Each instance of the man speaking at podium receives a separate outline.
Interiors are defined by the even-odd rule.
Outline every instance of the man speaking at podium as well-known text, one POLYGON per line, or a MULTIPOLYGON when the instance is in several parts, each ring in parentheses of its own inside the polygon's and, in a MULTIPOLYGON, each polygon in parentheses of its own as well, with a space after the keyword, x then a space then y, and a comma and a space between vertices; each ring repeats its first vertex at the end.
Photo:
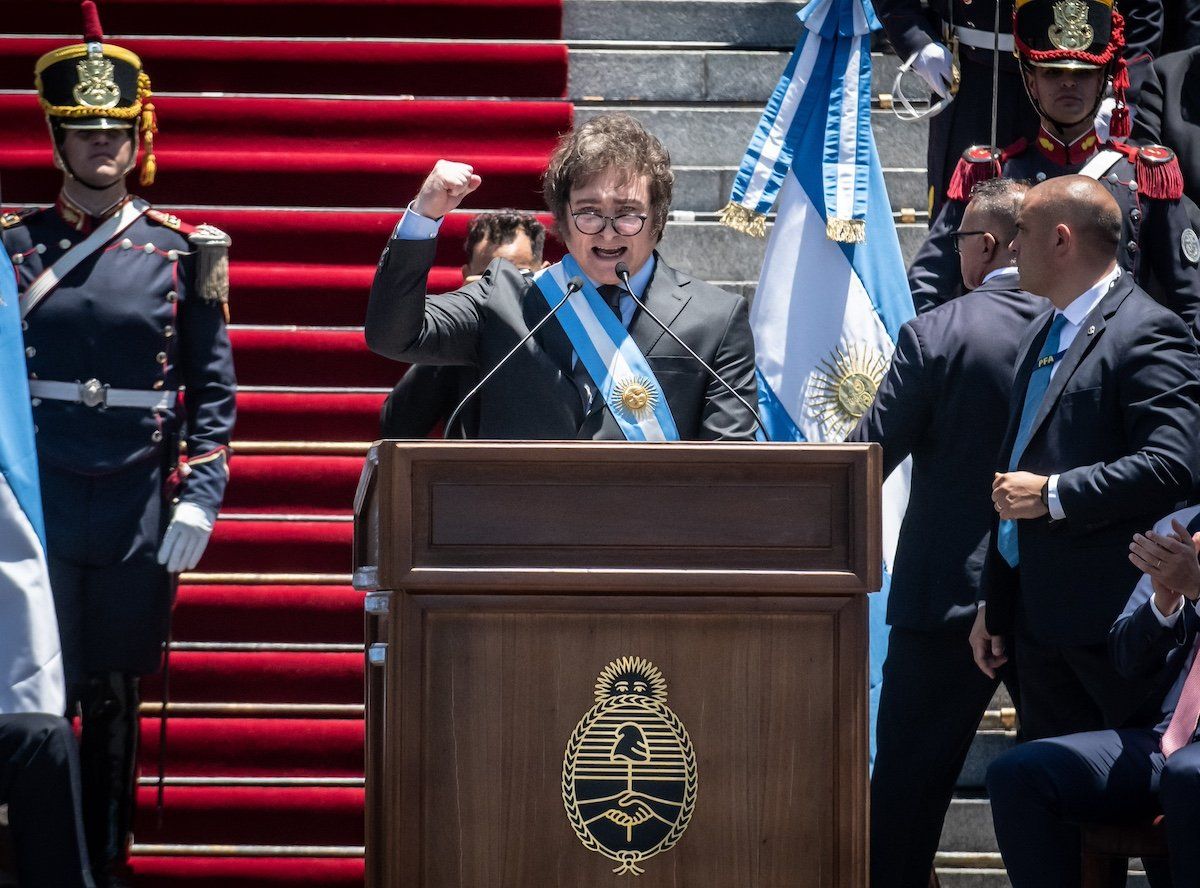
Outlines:
MULTIPOLYGON (((479 398, 479 437, 491 439, 678 440, 750 440, 756 430, 754 350, 745 300, 670 267, 656 252, 669 211, 674 178, 667 150, 630 115, 614 114, 597 117, 562 137, 543 177, 543 194, 568 251, 563 261, 535 274, 532 284, 507 260, 494 260, 480 279, 452 293, 427 299, 426 280, 434 260, 439 224, 483 181, 468 164, 439 160, 400 221, 382 257, 373 282, 365 325, 366 344, 380 355, 407 362, 477 366, 482 382, 467 398, 479 398)), ((455 436, 454 417, 447 424, 447 437, 455 436)))

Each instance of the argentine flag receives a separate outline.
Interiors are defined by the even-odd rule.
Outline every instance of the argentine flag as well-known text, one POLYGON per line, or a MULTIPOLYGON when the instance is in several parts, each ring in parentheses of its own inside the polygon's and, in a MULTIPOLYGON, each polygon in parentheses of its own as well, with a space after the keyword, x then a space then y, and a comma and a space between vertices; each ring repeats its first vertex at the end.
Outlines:
POLYGON ((57 621, 48 576, 36 455, 15 274, 6 251, 0 250, 0 381, 0 512, 0 714, 39 712, 61 715, 65 708, 65 688, 57 621))
MULTIPOLYGON (((868 0, 813 0, 797 15, 804 27, 796 48, 764 112, 744 158, 721 221, 748 234, 764 235, 767 213, 777 211, 750 316, 756 347, 761 416, 770 441, 842 441, 869 405, 890 363, 899 329, 915 312, 870 122, 871 75, 870 32, 881 27, 868 0)), ((908 497, 909 465, 906 461, 884 484, 884 588, 870 599, 871 746, 873 759, 875 721, 887 644, 886 605, 897 535, 908 497)))

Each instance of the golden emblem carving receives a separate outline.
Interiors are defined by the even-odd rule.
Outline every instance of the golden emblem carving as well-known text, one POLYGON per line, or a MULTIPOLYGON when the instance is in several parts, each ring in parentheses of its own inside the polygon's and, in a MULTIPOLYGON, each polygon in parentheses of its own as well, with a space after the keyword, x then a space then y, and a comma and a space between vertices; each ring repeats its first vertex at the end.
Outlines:
POLYGON ((622 380, 616 383, 610 396, 610 403, 614 410, 622 410, 639 420, 654 410, 657 405, 659 396, 651 381, 645 377, 640 376, 622 380))
POLYGON ((639 875, 645 871, 640 864, 675 845, 686 830, 694 809, 697 789, 696 757, 685 727, 666 704, 666 682, 658 668, 643 658, 627 656, 610 663, 599 675, 595 688, 596 705, 581 719, 567 744, 562 774, 562 796, 569 820, 583 846, 619 863, 613 873, 639 875))
POLYGON ((1059 50, 1079 50, 1088 48, 1093 41, 1094 31, 1087 21, 1088 15, 1088 5, 1082 0, 1060 0, 1052 6, 1055 22, 1048 30, 1049 41, 1059 50))
POLYGON ((828 437, 834 440, 843 440, 871 406, 888 366, 887 358, 874 347, 864 344, 855 344, 847 347, 839 347, 814 371, 809 398, 809 409, 812 416, 821 422, 828 437))
POLYGON ((73 91, 74 98, 81 105, 100 108, 110 108, 116 106, 120 99, 120 91, 114 79, 114 64, 99 53, 90 53, 87 57, 79 61, 76 69, 78 82, 73 91))

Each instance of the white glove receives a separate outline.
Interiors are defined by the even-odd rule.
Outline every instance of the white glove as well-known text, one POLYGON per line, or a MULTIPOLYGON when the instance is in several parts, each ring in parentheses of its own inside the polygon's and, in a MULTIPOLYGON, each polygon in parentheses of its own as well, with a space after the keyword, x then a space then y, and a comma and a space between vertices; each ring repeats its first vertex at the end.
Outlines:
POLYGON ((912 69, 927 82, 931 89, 939 96, 945 97, 949 92, 952 81, 952 60, 950 52, 946 46, 937 42, 931 42, 918 52, 912 63, 912 69))
MULTIPOLYGON (((1116 106, 1116 98, 1109 96, 1102 100, 1097 110, 1094 120, 1094 125, 1098 140, 1103 143, 1109 139, 1111 119, 1116 106)), ((1133 111, 1130 107, 1130 120, 1132 123, 1133 111)))
POLYGON ((158 563, 165 565, 170 573, 179 573, 192 570, 198 563, 206 547, 213 528, 213 518, 208 511, 192 503, 181 502, 175 508, 157 556, 158 563))

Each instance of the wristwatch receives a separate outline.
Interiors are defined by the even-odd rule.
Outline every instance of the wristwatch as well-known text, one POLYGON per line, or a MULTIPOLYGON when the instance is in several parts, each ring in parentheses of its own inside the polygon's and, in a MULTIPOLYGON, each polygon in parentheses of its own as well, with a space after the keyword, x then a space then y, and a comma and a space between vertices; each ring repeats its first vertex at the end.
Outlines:
POLYGON ((1048 477, 1040 492, 1040 499, 1042 504, 1048 508, 1049 481, 1048 477))

